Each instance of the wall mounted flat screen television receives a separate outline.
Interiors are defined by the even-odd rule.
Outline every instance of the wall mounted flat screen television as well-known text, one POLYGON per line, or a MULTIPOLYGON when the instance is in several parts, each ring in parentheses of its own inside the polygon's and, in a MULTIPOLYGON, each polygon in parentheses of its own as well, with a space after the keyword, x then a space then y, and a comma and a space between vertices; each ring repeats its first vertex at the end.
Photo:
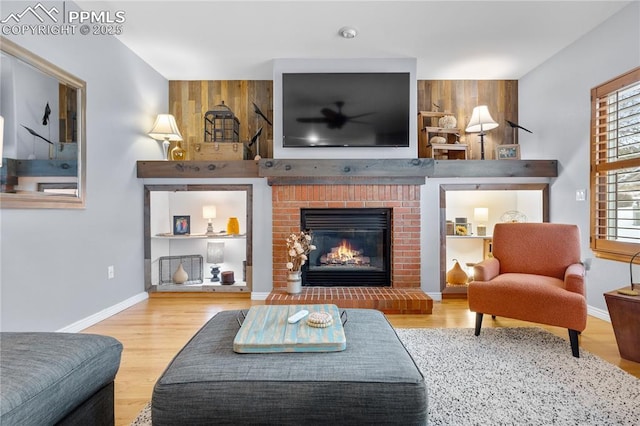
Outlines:
POLYGON ((410 74, 402 72, 357 72, 353 73, 282 73, 283 126, 283 147, 289 148, 308 147, 409 147, 410 91, 410 74))

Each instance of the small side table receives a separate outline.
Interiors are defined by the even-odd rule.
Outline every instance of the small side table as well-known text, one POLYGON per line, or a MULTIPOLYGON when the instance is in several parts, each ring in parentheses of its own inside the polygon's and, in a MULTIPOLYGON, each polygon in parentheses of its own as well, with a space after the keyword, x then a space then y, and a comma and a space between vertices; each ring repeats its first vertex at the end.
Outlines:
MULTIPOLYGON (((640 363, 640 296, 628 296, 619 293, 615 290, 610 292, 604 293, 604 295, 609 312, 621 358, 640 363)), ((630 286, 624 288, 630 290, 630 286)))

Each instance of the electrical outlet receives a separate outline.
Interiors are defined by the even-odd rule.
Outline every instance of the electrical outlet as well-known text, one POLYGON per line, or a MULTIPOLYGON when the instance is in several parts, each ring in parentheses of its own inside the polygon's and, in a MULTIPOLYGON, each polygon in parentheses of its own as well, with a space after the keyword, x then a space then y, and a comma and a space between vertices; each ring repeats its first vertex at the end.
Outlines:
POLYGON ((576 191, 576 201, 585 201, 586 199, 586 190, 584 189, 579 189, 577 190, 576 191))
POLYGON ((108 266, 108 279, 114 279, 115 275, 115 269, 113 265, 109 265, 111 266, 108 266))

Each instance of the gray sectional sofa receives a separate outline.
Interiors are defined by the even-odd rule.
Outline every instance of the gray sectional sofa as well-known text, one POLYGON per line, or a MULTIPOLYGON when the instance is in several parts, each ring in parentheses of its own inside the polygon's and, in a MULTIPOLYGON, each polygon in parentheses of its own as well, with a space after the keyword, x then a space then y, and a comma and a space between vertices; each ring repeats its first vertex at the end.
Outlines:
POLYGON ((0 424, 4 426, 15 425, 114 425, 114 379, 120 364, 122 344, 112 337, 87 334, 27 332, 1 332, 0 337, 0 424))

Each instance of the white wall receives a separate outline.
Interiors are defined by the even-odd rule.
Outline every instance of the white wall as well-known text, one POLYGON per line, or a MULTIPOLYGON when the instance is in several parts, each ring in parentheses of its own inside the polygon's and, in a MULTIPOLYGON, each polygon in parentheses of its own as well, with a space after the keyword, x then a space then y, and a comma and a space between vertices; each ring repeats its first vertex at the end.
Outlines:
MULTIPOLYGON (((590 91, 593 87, 640 65, 640 2, 634 2, 604 23, 519 80, 519 124, 533 131, 533 135, 521 131, 520 138, 522 158, 559 159, 559 176, 552 185, 550 192, 551 222, 576 223, 581 229, 583 258, 590 258, 594 256, 589 247, 589 198, 585 201, 575 201, 576 189, 589 189, 589 163, 590 91)), ((588 305, 607 312, 603 292, 629 285, 629 267, 626 263, 595 259, 587 276, 588 305)))
POLYGON ((49 331, 60 329, 130 299, 144 295, 143 248, 143 192, 141 180, 136 178, 136 159, 162 159, 161 146, 146 135, 158 113, 167 112, 168 82, 112 36, 85 36, 78 34, 53 36, 31 35, 10 37, 13 41, 87 82, 87 189, 86 208, 81 210, 15 210, 1 209, 0 214, 1 248, 0 292, 1 300, 0 328, 4 331, 22 330, 49 331), (115 265, 115 279, 107 280, 108 265, 115 265))

